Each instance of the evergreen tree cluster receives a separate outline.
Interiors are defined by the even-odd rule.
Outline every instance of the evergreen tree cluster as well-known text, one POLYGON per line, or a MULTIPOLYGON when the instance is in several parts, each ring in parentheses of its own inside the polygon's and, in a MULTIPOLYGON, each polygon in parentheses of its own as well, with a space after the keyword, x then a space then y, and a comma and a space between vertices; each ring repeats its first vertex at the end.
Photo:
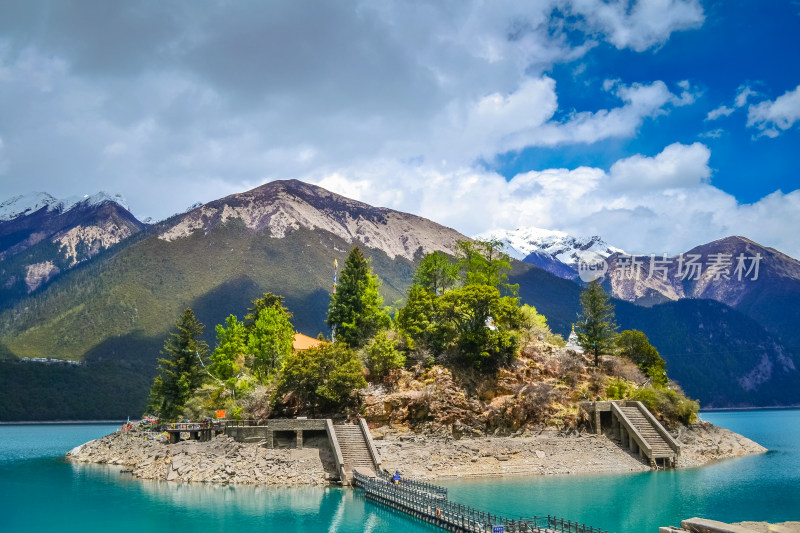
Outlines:
MULTIPOLYGON (((252 404, 254 396, 263 397, 266 389, 268 406, 258 405, 258 413, 267 413, 290 404, 297 411, 338 410, 353 404, 357 390, 365 386, 364 369, 356 352, 343 342, 300 351, 293 351, 294 328, 291 322, 292 314, 283 304, 283 297, 267 293, 254 301, 241 322, 235 315, 227 316, 225 323, 216 326, 216 347, 210 354, 207 346, 199 338, 205 328, 196 319, 192 310, 187 308, 176 323, 176 331, 167 338, 151 390, 148 411, 166 420, 209 416, 218 409, 226 409, 235 417, 241 417, 245 405, 252 404)), ((372 275, 368 279, 374 283, 376 278, 372 275)), ((369 288, 369 284, 359 285, 369 288)))
POLYGON ((509 362, 514 356, 519 346, 519 332, 525 319, 516 296, 518 287, 507 282, 507 273, 510 269, 510 258, 502 252, 502 244, 498 241, 462 241, 457 244, 458 257, 454 260, 439 252, 428 254, 421 262, 408 293, 406 304, 396 313, 396 327, 403 335, 409 352, 428 355, 433 360, 444 360, 486 371, 492 371, 509 362))
MULTIPOLYGON (((426 366, 438 363, 491 374, 515 358, 524 337, 563 343, 550 332, 545 318, 529 306, 520 306, 516 286, 508 283, 509 260, 499 241, 459 241, 455 258, 437 251, 422 258, 404 303, 391 319, 380 294, 380 280, 358 246, 346 258, 337 289, 331 296, 327 318, 334 340, 306 350, 293 350, 294 327, 282 297, 269 293, 255 300, 241 322, 234 314, 215 327, 217 343, 212 353, 200 339, 203 329, 191 309, 185 309, 165 343, 152 389, 148 410, 165 419, 205 416, 222 407, 235 416, 267 416, 273 412, 321 414, 340 413, 359 406, 359 391, 370 381, 392 384, 408 360, 421 362, 426 366)), ((672 387, 666 375, 665 363, 643 333, 633 330, 617 334, 613 307, 600 283, 590 283, 581 294, 582 311, 577 324, 579 341, 598 366, 601 353, 629 358, 649 380, 646 389, 620 379, 606 386, 608 397, 639 397, 657 412, 669 412, 690 419, 697 406, 672 387)))

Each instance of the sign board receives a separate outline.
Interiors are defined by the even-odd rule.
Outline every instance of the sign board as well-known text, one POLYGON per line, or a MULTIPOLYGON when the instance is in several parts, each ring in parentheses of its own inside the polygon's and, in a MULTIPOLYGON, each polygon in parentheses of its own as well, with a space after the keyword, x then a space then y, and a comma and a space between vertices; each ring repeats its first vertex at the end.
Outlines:
POLYGON ((494 527, 493 525, 493 532, 491 533, 504 533, 504 526, 502 525, 498 525, 500 526, 495 525, 494 527))
POLYGON ((225 418, 226 416, 226 411, 224 410, 217 410, 216 413, 216 418, 225 418))

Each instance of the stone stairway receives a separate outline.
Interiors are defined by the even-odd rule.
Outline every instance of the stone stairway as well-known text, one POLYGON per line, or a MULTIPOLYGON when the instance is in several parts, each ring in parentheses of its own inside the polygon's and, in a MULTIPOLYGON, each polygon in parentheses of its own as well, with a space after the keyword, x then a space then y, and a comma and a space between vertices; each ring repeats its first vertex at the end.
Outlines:
POLYGON ((675 453, 663 437, 648 419, 643 414, 638 407, 621 407, 622 411, 648 443, 651 447, 654 458, 665 458, 672 457, 675 453))
POLYGON ((613 401, 587 401, 580 404, 580 416, 598 435, 607 431, 611 438, 619 441, 621 445, 649 461, 650 465, 656 468, 676 466, 680 451, 680 445, 641 402, 632 400, 615 400, 613 401))
POLYGON ((374 464, 365 438, 359 425, 345 424, 333 426, 340 449, 343 457, 345 473, 348 479, 352 477, 354 469, 358 468, 362 472, 369 471, 373 473, 377 471, 377 465, 374 464))
POLYGON ((624 415, 650 448, 650 453, 647 454, 652 464, 657 464, 660 459, 662 463, 669 464, 673 464, 677 458, 677 451, 674 447, 676 443, 671 443, 663 436, 666 432, 652 416, 648 417, 642 410, 647 409, 638 402, 629 402, 628 405, 620 406, 619 409, 624 415), (659 427, 655 427, 657 423, 659 427))

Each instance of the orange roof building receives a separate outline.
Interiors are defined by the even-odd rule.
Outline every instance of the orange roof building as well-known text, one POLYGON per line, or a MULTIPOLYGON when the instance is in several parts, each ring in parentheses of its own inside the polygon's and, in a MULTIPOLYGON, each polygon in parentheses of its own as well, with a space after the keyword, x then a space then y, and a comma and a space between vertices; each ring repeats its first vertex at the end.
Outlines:
POLYGON ((316 348, 328 343, 315 338, 310 337, 306 335, 299 333, 295 333, 293 340, 293 350, 298 351, 306 350, 312 348, 316 348))

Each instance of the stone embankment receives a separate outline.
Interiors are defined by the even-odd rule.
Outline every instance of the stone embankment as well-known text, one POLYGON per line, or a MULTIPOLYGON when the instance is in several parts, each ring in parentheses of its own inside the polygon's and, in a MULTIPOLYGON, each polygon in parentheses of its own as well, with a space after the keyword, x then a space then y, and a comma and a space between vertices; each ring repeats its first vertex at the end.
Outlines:
POLYGON ((800 533, 800 522, 786 522, 775 524, 764 522, 740 522, 731 524, 718 521, 695 517, 681 521, 681 527, 663 527, 659 528, 659 533, 800 533))
MULTIPOLYGON (((384 466, 387 470, 400 470, 404 475, 420 479, 515 475, 544 475, 633 472, 649 470, 649 466, 605 436, 586 433, 568 435, 553 429, 507 437, 481 437, 457 439, 378 428, 372 432, 384 466)), ((242 444, 224 436, 217 436, 209 442, 183 442, 172 445, 117 433, 85 444, 69 452, 67 456, 70 461, 108 464, 131 470, 134 477, 175 481, 273 485, 325 485, 337 478, 334 460, 325 438, 306 439, 303 449, 266 449, 254 443, 242 444)), ((718 460, 765 452, 763 447, 733 432, 703 422, 681 430, 676 436, 683 447, 678 467, 694 467, 718 460)))
POLYGON ((162 442, 116 433, 87 443, 72 450, 67 455, 68 459, 75 462, 98 463, 119 466, 121 470, 131 469, 133 476, 144 479, 158 479, 171 481, 269 485, 327 485, 336 475, 334 460, 325 440, 323 443, 307 442, 303 449, 267 449, 254 444, 237 443, 231 438, 219 435, 208 442, 186 441, 171 445, 162 442))
MULTIPOLYGON (((537 433, 524 433, 511 437, 489 437, 454 439, 435 437, 428 437, 411 433, 399 434, 378 429, 373 432, 375 444, 382 456, 384 469, 392 470, 397 469, 409 476, 421 479, 510 475, 543 475, 634 472, 651 470, 647 464, 605 436, 586 433, 567 435, 558 431, 544 431, 537 433)), ((681 468, 697 467, 714 461, 765 452, 765 448, 742 436, 702 421, 680 431, 676 436, 683 450, 678 464, 681 468)))
POLYGON ((708 422, 700 422, 688 427, 681 427, 674 436, 681 446, 681 455, 678 462, 678 468, 687 468, 701 466, 715 461, 767 452, 766 448, 743 436, 726 429, 715 426, 708 422))

